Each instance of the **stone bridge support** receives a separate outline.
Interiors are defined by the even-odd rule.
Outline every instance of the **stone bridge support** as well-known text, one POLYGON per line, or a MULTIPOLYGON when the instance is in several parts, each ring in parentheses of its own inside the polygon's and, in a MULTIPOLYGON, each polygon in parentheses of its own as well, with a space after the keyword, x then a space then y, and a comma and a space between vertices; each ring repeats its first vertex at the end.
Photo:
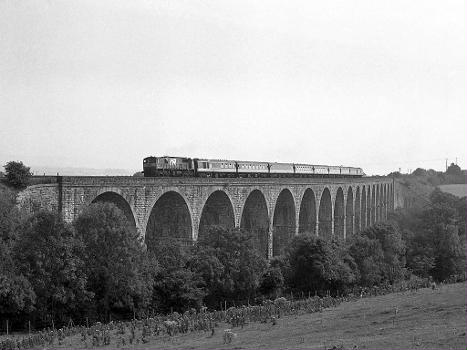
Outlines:
POLYGON ((167 238, 175 238, 190 244, 212 226, 239 227, 252 232, 257 240, 257 248, 267 257, 281 254, 292 238, 297 235, 315 235, 328 239, 344 240, 373 223, 384 221, 394 208, 394 181, 390 178, 382 177, 311 179, 288 178, 256 179, 150 178, 121 177, 65 177, 57 179, 54 183, 30 186, 19 195, 19 206, 30 212, 43 208, 58 211, 66 221, 72 222, 85 207, 95 202, 112 202, 120 208, 129 221, 129 225, 139 232, 149 248, 167 238))

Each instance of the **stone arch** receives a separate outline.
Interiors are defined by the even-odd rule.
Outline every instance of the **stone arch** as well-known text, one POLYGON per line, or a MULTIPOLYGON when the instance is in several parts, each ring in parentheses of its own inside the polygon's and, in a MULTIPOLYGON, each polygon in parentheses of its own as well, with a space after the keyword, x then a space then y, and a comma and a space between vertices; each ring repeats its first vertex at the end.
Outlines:
POLYGON ((377 184, 376 187, 376 193, 375 210, 375 222, 379 222, 380 220, 380 184, 377 184))
POLYGON ((130 205, 124 197, 119 193, 112 191, 103 191, 93 199, 91 203, 112 203, 122 211, 125 216, 127 220, 128 226, 127 224, 128 229, 133 232, 137 232, 137 227, 134 212, 130 205))
POLYGON ((389 206, 389 184, 386 184, 386 193, 385 202, 384 206, 385 204, 386 214, 386 219, 388 218, 389 206))
POLYGON ((371 188, 371 216, 370 225, 372 225, 375 223, 376 219, 376 186, 374 183, 371 188))
POLYGON ((361 199, 361 230, 364 230, 367 226, 367 190, 365 186, 362 186, 361 199))
POLYGON ((283 189, 278 196, 274 210, 273 221, 273 256, 281 255, 290 242, 295 233, 296 227, 296 216, 294 199, 292 193, 287 189, 283 189))
POLYGON ((344 240, 345 215, 345 210, 344 195, 343 191, 340 186, 337 191, 335 199, 334 212, 334 236, 339 240, 344 240))
POLYGON ((227 229, 235 227, 235 220, 233 208, 231 200, 225 192, 221 190, 216 190, 210 194, 204 204, 201 215, 198 232, 198 240, 201 235, 205 234, 210 227, 215 226, 220 226, 227 229))
POLYGON ((384 184, 380 184, 380 200, 379 202, 380 206, 379 211, 380 221, 384 221, 385 220, 384 215, 384 184))
POLYGON ((331 195, 329 189, 325 188, 321 195, 320 199, 318 219, 319 223, 318 224, 318 228, 319 230, 318 235, 323 238, 330 240, 332 237, 332 204, 331 195))
POLYGON ((349 186, 347 193, 347 198, 345 210, 346 220, 345 225, 346 229, 345 230, 345 238, 352 236, 354 232, 354 208, 353 191, 351 186, 349 186))
POLYGON ((354 217, 355 217, 354 222, 354 233, 360 232, 361 228, 361 206, 360 189, 358 185, 356 188, 355 194, 354 217))
POLYGON ((307 188, 304 193, 300 206, 299 219, 299 234, 309 234, 314 235, 316 230, 316 200, 314 192, 311 188, 307 188))
POLYGON ((372 226, 371 225, 371 210, 372 206, 371 197, 371 185, 368 185, 367 188, 367 210, 366 227, 372 226))
POLYGON ((243 206, 241 217, 240 228, 252 233, 256 238, 256 244, 258 251, 266 257, 268 257, 269 227, 269 216, 267 203, 265 197, 261 191, 255 188, 248 196, 243 206))
POLYGON ((384 205, 385 220, 387 220, 388 216, 388 184, 385 184, 385 188, 384 205))
POLYGON ((390 186, 390 200, 389 198, 390 208, 392 212, 394 209, 394 181, 390 186))
POLYGON ((182 195, 178 191, 169 190, 161 195, 154 204, 150 212, 146 228, 145 242, 149 250, 154 249, 154 247, 162 241, 169 239, 174 239, 188 245, 193 241, 192 234, 192 216, 186 201, 182 195))

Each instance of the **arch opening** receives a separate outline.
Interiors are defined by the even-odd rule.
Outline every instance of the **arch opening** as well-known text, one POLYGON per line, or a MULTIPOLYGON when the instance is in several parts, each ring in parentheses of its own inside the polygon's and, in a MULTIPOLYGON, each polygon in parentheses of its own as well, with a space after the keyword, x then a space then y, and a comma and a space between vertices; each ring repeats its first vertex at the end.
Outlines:
POLYGON ((240 228, 251 233, 256 239, 256 246, 259 252, 267 258, 268 256, 269 221, 267 204, 264 196, 261 191, 255 190, 250 193, 245 202, 240 224, 240 228))
POLYGON ((383 219, 386 220, 387 220, 387 188, 387 184, 384 184, 383 191, 383 219))
POLYGON ((361 205, 360 192, 360 188, 358 187, 356 188, 355 201, 355 206, 354 213, 355 211, 354 228, 354 233, 356 233, 360 231, 361 229, 360 222, 361 224, 361 205))
POLYGON ((334 210, 334 236, 339 240, 343 240, 344 238, 345 213, 344 208, 344 196, 342 188, 339 187, 336 196, 334 210))
POLYGON ((229 198, 225 192, 219 190, 214 192, 209 196, 204 205, 201 216, 200 220, 198 237, 200 237, 207 233, 210 227, 216 226, 220 226, 227 229, 235 227, 235 222, 233 209, 232 204, 229 198))
POLYGON ((163 194, 155 203, 151 211, 146 228, 145 241, 149 251, 153 249, 164 241, 173 239, 187 245, 192 244, 192 227, 191 216, 187 204, 182 196, 178 193, 174 191, 170 191, 163 194))
POLYGON ((319 230, 319 236, 325 239, 331 240, 332 234, 332 205, 330 192, 328 188, 325 188, 322 194, 320 199, 319 210, 319 219, 318 217, 319 222, 318 226, 319 230))
POLYGON ((372 186, 371 197, 371 204, 370 211, 371 209, 370 216, 370 225, 374 224, 376 221, 376 186, 374 185, 372 186))
POLYGON ((381 220, 381 195, 380 184, 378 184, 376 188, 376 207, 375 222, 380 222, 381 220))
POLYGON ((372 226, 371 225, 371 210, 372 206, 371 197, 371 185, 369 185, 367 191, 367 212, 366 223, 366 227, 372 226))
POLYGON ((105 192, 97 196, 91 203, 112 203, 122 211, 127 220, 127 227, 131 232, 136 233, 137 231, 136 222, 133 213, 129 204, 120 194, 114 192, 105 192))
POLYGON ((346 236, 345 238, 352 236, 354 232, 354 224, 353 220, 354 214, 353 191, 351 187, 350 186, 347 193, 346 212, 346 228, 345 233, 346 231, 346 236))
POLYGON ((316 201, 314 193, 312 189, 308 188, 304 193, 300 207, 299 218, 299 234, 314 235, 316 230, 316 201))
POLYGON ((361 230, 364 230, 367 226, 367 192, 365 188, 365 186, 362 187, 361 198, 361 230))
POLYGON ((281 255, 290 242, 295 233, 296 226, 295 219, 295 206, 292 193, 287 189, 282 190, 277 199, 274 212, 273 225, 273 256, 281 255))

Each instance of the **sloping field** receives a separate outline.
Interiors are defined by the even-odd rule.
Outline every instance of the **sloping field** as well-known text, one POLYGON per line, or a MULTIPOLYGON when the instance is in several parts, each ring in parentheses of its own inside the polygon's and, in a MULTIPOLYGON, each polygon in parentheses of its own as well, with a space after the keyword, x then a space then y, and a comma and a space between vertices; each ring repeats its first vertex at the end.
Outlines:
MULTIPOLYGON (((223 345, 223 329, 231 327, 224 324, 217 328, 214 336, 205 333, 159 338, 152 337, 147 344, 117 345, 117 335, 110 345, 99 349, 254 349, 315 349, 323 350, 335 347, 339 349, 438 349, 466 349, 466 283, 442 286, 435 290, 423 289, 416 292, 397 293, 378 297, 365 298, 357 301, 344 303, 334 309, 326 309, 322 313, 306 314, 281 318, 276 325, 256 323, 249 324, 243 329, 237 328, 233 330, 237 335, 231 344, 223 345)), ((65 340, 64 344, 52 349, 87 349, 77 336, 65 340)))
POLYGON ((437 187, 439 187, 441 191, 449 193, 462 198, 463 197, 467 196, 467 184, 450 184, 446 185, 441 185, 437 187))

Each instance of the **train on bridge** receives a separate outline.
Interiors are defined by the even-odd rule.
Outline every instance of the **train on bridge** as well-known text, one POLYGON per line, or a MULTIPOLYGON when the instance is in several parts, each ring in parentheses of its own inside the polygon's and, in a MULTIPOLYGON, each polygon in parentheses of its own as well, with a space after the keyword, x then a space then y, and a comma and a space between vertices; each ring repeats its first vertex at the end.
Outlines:
POLYGON ((182 177, 186 176, 193 177, 233 178, 238 177, 345 177, 361 177, 365 174, 361 168, 353 167, 318 165, 287 163, 247 161, 191 158, 168 156, 156 157, 152 155, 143 159, 143 173, 145 177, 182 177))

